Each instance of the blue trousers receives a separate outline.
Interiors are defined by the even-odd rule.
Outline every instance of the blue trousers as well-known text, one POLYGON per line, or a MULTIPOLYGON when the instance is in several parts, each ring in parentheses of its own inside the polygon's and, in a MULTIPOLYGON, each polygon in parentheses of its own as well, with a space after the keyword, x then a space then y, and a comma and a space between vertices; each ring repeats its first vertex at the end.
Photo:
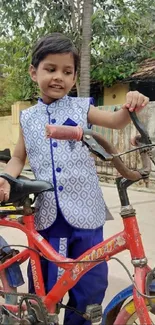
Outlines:
MULTIPOLYGON (((51 227, 40 232, 43 237, 52 245, 54 249, 62 255, 71 258, 76 258, 90 248, 97 244, 103 240, 103 229, 99 228, 95 230, 88 230, 76 229, 71 226, 66 222, 60 212, 56 221, 51 227)), ((101 304, 103 300, 108 283, 107 277, 108 273, 107 267, 107 263, 103 262, 92 269, 82 277, 79 281, 69 292, 69 298, 68 305, 75 308, 80 311, 85 312, 87 305, 94 304, 101 304)), ((46 293, 49 292, 56 282, 58 278, 62 275, 63 270, 59 268, 54 264, 44 259, 41 260, 43 276, 45 283, 45 287, 46 293)), ((90 325, 90 322, 85 320, 80 316, 69 310, 66 310, 64 322, 64 325, 90 325)), ((29 292, 34 294, 34 288, 30 263, 28 268, 29 288, 29 292)))

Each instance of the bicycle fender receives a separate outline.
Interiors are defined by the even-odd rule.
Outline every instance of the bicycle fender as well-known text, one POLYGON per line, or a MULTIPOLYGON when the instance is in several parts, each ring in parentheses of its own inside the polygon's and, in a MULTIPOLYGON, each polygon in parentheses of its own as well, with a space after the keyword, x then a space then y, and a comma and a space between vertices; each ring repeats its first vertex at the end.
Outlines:
POLYGON ((124 289, 115 296, 109 303, 105 309, 102 318, 102 325, 112 325, 114 322, 125 300, 133 295, 133 287, 132 285, 124 289))
MULTIPOLYGON (((112 325, 114 322, 125 300, 132 296, 133 294, 133 286, 131 285, 120 292, 111 300, 105 309, 102 318, 102 325, 112 325)), ((150 292, 154 293, 155 291, 155 281, 152 281, 151 285, 150 283, 150 292)))
MULTIPOLYGON (((18 263, 19 262, 16 262, 10 266, 6 269, 6 277, 8 282, 10 286, 15 288, 24 284, 24 281, 20 267, 18 263)), ((2 236, 0 236, 0 248, 4 247, 2 246, 7 246, 8 244, 2 236)), ((4 250, 6 253, 10 253, 8 252, 11 251, 10 247, 5 247, 4 250)))

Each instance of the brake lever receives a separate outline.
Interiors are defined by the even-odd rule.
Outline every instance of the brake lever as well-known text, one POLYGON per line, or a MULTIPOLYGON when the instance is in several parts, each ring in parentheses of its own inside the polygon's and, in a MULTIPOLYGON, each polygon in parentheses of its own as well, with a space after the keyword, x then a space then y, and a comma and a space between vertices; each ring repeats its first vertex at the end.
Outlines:
POLYGON ((93 153, 103 160, 110 161, 112 161, 113 157, 113 156, 107 153, 102 146, 99 145, 92 135, 87 134, 83 134, 83 140, 82 138, 83 144, 84 142, 92 153, 93 153))
POLYGON ((152 144, 152 142, 149 135, 142 122, 139 120, 135 111, 132 112, 128 111, 131 119, 136 128, 140 134, 141 136, 141 138, 139 142, 142 144, 152 144))

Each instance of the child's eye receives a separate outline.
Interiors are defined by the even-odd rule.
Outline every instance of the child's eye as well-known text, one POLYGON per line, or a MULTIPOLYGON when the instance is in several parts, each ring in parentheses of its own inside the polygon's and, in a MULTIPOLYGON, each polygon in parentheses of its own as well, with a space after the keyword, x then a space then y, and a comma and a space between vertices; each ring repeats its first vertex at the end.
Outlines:
POLYGON ((63 72, 67 75, 69 75, 73 73, 70 71, 67 71, 63 72))
POLYGON ((55 70, 55 68, 47 68, 46 70, 50 73, 54 72, 55 70))

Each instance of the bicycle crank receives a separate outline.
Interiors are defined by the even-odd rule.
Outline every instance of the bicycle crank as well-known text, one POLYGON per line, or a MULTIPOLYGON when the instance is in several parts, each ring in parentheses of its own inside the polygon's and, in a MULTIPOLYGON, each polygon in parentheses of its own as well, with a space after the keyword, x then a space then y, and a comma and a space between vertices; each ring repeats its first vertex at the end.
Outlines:
MULTIPOLYGON (((58 315, 56 314, 52 315, 48 314, 48 311, 42 301, 42 299, 34 294, 16 293, 7 293, 7 294, 15 296, 20 297, 20 299, 18 305, 18 315, 8 310, 7 307, 2 305, 0 308, 0 324, 3 324, 3 316, 8 318, 8 323, 11 324, 10 319, 14 325, 53 325, 58 324, 58 315)), ((5 297, 6 293, 1 290, 0 290, 0 295, 5 297)))

